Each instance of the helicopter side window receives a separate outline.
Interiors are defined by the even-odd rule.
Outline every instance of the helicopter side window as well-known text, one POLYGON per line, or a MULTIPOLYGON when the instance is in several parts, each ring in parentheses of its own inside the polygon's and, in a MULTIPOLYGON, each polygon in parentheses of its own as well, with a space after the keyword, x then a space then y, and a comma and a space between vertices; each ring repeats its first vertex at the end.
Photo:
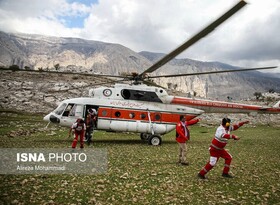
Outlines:
POLYGON ((133 100, 138 100, 152 102, 160 102, 162 103, 161 99, 159 98, 155 92, 149 91, 136 90, 128 89, 123 89, 121 92, 121 94, 124 99, 133 100))
POLYGON ((135 113, 130 113, 129 116, 132 120, 135 116, 135 113))
POLYGON ((105 110, 102 111, 102 115, 103 117, 107 116, 107 111, 105 110))
POLYGON ((55 109, 54 113, 58 115, 61 115, 66 107, 67 105, 68 104, 64 103, 60 105, 55 109))
POLYGON ((137 91, 134 95, 135 98, 138 99, 143 98, 145 94, 145 92, 137 91))
POLYGON ((147 118, 146 117, 146 114, 142 113, 141 115, 140 113, 140 118, 143 119, 147 118))
POLYGON ((118 110, 116 113, 115 111, 115 116, 118 117, 122 116, 121 115, 121 114, 118 110))
POLYGON ((131 95, 129 90, 127 89, 125 89, 121 91, 121 94, 124 99, 130 99, 130 97, 131 95))
POLYGON ((155 120, 159 121, 161 118, 160 114, 156 114, 155 116, 155 120))

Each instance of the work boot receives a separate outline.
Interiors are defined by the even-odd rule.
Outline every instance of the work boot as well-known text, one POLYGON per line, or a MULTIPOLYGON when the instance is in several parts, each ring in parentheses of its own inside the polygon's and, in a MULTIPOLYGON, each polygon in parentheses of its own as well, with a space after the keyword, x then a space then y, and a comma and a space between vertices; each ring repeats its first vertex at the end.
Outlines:
POLYGON ((228 174, 224 173, 221 175, 226 178, 233 178, 235 177, 231 175, 227 173, 228 174))
POLYGON ((92 137, 90 135, 87 139, 87 144, 90 145, 93 141, 92 142, 92 137))
POLYGON ((181 162, 181 165, 188 166, 189 164, 189 162, 181 162))
POLYGON ((197 176, 199 179, 206 179, 206 177, 205 176, 200 174, 199 172, 197 176))

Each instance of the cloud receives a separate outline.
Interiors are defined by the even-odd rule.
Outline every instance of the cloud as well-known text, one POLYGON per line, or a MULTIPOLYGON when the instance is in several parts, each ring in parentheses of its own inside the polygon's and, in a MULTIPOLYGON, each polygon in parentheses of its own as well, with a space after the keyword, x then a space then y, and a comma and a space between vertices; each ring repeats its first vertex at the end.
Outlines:
MULTIPOLYGON (((85 38, 117 43, 124 45, 136 51, 148 50, 149 51, 166 53, 171 51, 184 42, 207 25, 216 19, 238 1, 228 1, 218 0, 214 2, 209 0, 200 1, 186 0, 179 0, 175 2, 164 0, 159 1, 155 0, 144 1, 136 0, 121 0, 117 1, 107 0, 103 0, 92 8, 91 14, 87 20, 85 26, 86 33, 82 34, 85 38)), ((251 0, 248 5, 210 34, 179 56, 200 60, 211 61, 219 61, 243 67, 250 67, 267 66, 280 64, 279 54, 280 48, 279 44, 280 42, 278 35, 280 29, 279 22, 280 17, 279 10, 280 2, 276 0, 265 2, 261 0, 251 0)))
POLYGON ((79 29, 72 29, 67 27, 67 23, 66 19, 72 17, 76 17, 85 16, 90 12, 90 8, 78 2, 74 2, 70 4, 63 0, 51 0, 47 1, 29 0, 10 0, 2 0, 0 3, 0 29, 7 32, 15 32, 37 34, 57 36, 68 36, 79 37, 79 29))
POLYGON ((207 58, 216 59, 220 61, 227 62, 234 65, 254 67, 261 66, 276 65, 280 65, 280 39, 278 34, 280 29, 280 16, 279 12, 280 6, 280 1, 271 1, 267 2, 259 1, 254 1, 232 19, 226 24, 221 26, 221 30, 213 34, 214 39, 206 42, 206 52, 211 53, 211 55, 207 55, 207 58), (220 52, 211 52, 211 49, 215 50, 220 48, 220 52))
MULTIPOLYGON (((166 53, 170 52, 208 24, 217 18, 232 6, 238 2, 237 0, 226 1, 222 0, 178 0, 174 1, 164 0, 117 0, 82 1, 72 0, 51 0, 47 1, 29 0, 0 0, 0 30, 11 32, 36 33, 45 35, 75 37, 121 44, 137 52, 144 50, 148 51, 166 53)), ((280 23, 280 0, 265 1, 261 0, 247 0, 249 4, 210 34, 179 56, 208 61, 219 61, 245 67, 280 65, 280 41, 279 37, 280 23)))

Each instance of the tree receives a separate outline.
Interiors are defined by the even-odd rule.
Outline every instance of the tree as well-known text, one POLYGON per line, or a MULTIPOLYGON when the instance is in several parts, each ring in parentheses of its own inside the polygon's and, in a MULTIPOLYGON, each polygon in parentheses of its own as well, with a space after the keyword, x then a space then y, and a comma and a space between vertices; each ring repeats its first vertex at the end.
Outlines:
POLYGON ((172 83, 168 82, 170 83, 167 83, 168 90, 169 89, 171 89, 172 83))
POLYGON ((30 70, 32 69, 28 66, 24 66, 24 69, 26 70, 30 70))
POLYGON ((12 65, 8 68, 12 70, 14 70, 12 71, 19 70, 20 69, 18 65, 12 65))
POLYGON ((233 98, 229 96, 227 96, 228 101, 232 101, 233 98))
POLYGON ((262 93, 260 92, 255 92, 254 95, 258 101, 262 96, 262 93))
POLYGON ((58 71, 60 67, 60 65, 59 64, 55 64, 54 67, 56 71, 58 71))

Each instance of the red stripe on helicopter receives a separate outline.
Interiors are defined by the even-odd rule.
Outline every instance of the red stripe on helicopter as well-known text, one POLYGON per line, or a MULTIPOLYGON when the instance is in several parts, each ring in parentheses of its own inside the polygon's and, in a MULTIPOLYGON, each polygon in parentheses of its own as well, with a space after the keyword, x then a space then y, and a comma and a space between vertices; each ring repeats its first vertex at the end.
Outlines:
MULTIPOLYGON (((101 119, 111 119, 118 120, 139 121, 144 121, 149 122, 149 112, 146 110, 123 109, 115 108, 103 107, 99 107, 98 112, 98 118, 101 119)), ((179 120, 181 115, 185 115, 186 116, 186 120, 188 121, 196 117, 197 115, 181 113, 177 113, 163 112, 150 111, 150 117, 152 122, 166 123, 177 124, 179 120)))
POLYGON ((201 107, 211 107, 220 108, 239 109, 243 109, 257 111, 257 110, 261 110, 263 108, 260 106, 248 105, 232 103, 223 102, 215 101, 200 100, 194 99, 184 98, 174 97, 171 103, 174 104, 186 105, 190 106, 201 107))

